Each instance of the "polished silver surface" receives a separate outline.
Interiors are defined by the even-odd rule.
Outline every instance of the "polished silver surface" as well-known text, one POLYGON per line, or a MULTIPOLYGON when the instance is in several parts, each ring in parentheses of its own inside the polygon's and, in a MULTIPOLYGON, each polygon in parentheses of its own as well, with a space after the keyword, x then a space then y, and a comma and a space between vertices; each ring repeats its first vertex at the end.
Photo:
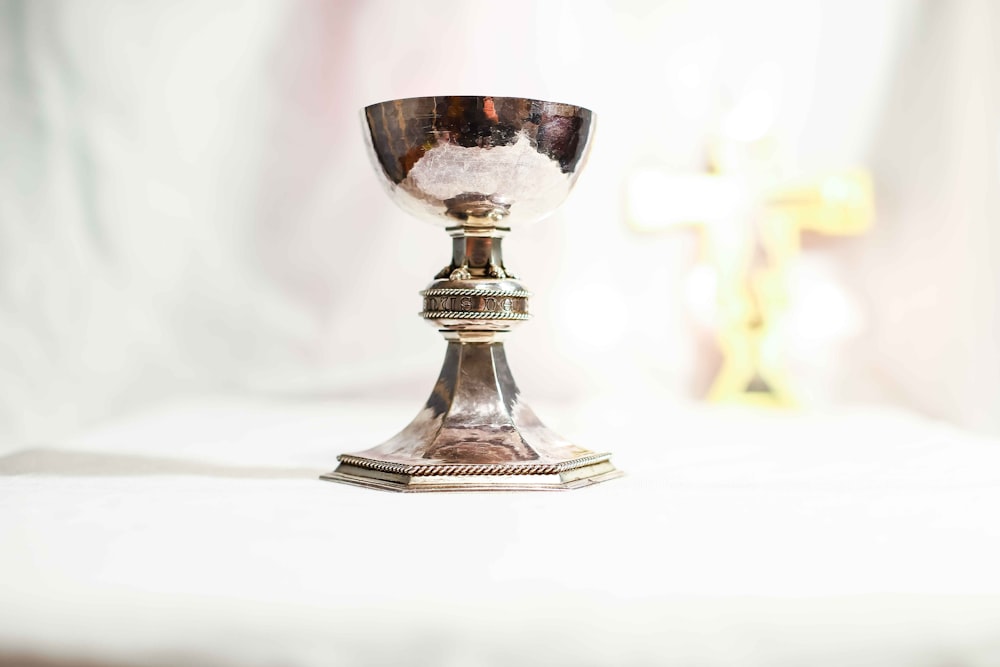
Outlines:
POLYGON ((402 99, 373 104, 362 111, 367 144, 393 199, 406 210, 429 222, 449 227, 460 225, 510 228, 541 219, 555 210, 565 199, 585 161, 594 125, 593 112, 579 106, 520 98, 480 96, 445 96, 402 99))
POLYGON ((595 452, 573 444, 547 428, 522 399, 506 359, 502 340, 512 328, 530 318, 528 290, 510 273, 503 260, 502 237, 514 226, 540 219, 562 204, 585 160, 594 125, 593 113, 580 107, 528 99, 466 96, 413 98, 375 104, 364 109, 366 134, 372 154, 395 202, 423 219, 444 225, 452 239, 451 260, 421 294, 424 303, 420 315, 439 330, 448 342, 444 364, 434 389, 417 417, 395 437, 377 447, 339 456, 340 467, 321 478, 359 486, 396 491, 556 490, 577 488, 621 476, 610 462, 610 454, 595 452))

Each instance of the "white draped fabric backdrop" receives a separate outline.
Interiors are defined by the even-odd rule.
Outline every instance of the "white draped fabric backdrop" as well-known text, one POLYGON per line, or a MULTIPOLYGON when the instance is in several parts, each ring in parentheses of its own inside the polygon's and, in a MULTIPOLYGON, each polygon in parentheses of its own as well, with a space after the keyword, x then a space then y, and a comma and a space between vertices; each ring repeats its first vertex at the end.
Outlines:
POLYGON ((171 395, 223 392, 308 396, 391 395, 419 400, 432 383, 444 344, 417 316, 418 292, 445 260, 450 248, 443 233, 409 219, 384 197, 361 143, 358 108, 382 99, 433 94, 507 94, 582 103, 600 114, 592 160, 569 203, 551 219, 510 237, 507 260, 535 292, 535 319, 511 338, 509 355, 523 390, 546 401, 639 391, 690 397, 696 354, 682 296, 697 241, 685 233, 637 236, 624 225, 623 187, 631 168, 651 164, 679 170, 699 170, 720 103, 764 68, 781 82, 774 127, 804 173, 863 164, 874 169, 879 218, 870 236, 828 244, 816 251, 864 314, 864 327, 829 350, 814 392, 825 403, 899 403, 977 430, 1000 433, 1000 52, 1000 6, 985 0, 948 3, 775 1, 759 2, 202 2, 73 2, 1 0, 0 15, 0 429, 5 448, 42 441, 171 395), (596 319, 583 296, 596 293, 604 305, 596 319))

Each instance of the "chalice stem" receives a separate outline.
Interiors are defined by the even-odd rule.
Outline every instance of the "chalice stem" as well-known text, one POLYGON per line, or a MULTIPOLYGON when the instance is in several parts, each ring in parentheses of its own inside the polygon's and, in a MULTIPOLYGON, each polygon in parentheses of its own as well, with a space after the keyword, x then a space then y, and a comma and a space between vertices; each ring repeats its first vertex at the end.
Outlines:
POLYGON ((444 362, 434 389, 417 417, 395 437, 373 449, 339 456, 340 467, 324 478, 355 484, 406 491, 481 489, 565 489, 610 479, 620 474, 610 463, 608 454, 599 454, 572 444, 545 426, 522 400, 506 358, 502 339, 517 322, 528 318, 528 292, 513 279, 495 277, 504 270, 501 242, 504 229, 455 229, 449 230, 453 238, 452 274, 446 279, 436 279, 424 292, 424 309, 421 315, 437 325, 448 342, 444 362))

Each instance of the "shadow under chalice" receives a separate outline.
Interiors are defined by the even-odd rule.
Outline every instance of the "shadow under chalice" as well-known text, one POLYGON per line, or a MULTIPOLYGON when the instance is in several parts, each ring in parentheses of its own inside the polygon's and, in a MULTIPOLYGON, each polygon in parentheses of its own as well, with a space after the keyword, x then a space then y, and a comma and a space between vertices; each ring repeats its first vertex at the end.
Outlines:
POLYGON ((40 447, 19 451, 0 457, 0 477, 37 475, 44 476, 88 477, 105 476, 121 477, 134 476, 191 476, 236 479, 312 479, 321 471, 317 469, 276 466, 255 466, 233 465, 163 457, 92 451, 82 451, 40 447))

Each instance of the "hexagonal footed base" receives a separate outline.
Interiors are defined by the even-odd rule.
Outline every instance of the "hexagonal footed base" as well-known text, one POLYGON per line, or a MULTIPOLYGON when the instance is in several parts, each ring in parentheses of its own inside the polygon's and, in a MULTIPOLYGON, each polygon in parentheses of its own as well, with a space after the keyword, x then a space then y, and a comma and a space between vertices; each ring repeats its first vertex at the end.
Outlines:
POLYGON ((578 488, 622 476, 610 461, 610 454, 593 452, 570 443, 547 428, 521 400, 508 367, 501 342, 464 343, 450 342, 440 377, 423 410, 405 429, 387 442, 365 451, 337 456, 340 466, 320 479, 372 488, 396 491, 473 491, 562 490, 578 488))
MULTIPOLYGON (((377 469, 382 462, 367 460, 360 465, 344 462, 333 472, 321 476, 321 479, 383 490, 403 492, 452 491, 483 491, 566 490, 578 488, 620 477, 623 473, 615 468, 608 460, 609 455, 596 457, 596 461, 572 467, 575 462, 566 462, 570 467, 562 471, 539 474, 510 474, 510 466, 505 466, 506 472, 499 465, 496 472, 481 474, 427 474, 420 470, 421 466, 408 466, 410 472, 393 472, 377 469)), ((343 457, 358 463, 363 462, 355 457, 343 457)))

